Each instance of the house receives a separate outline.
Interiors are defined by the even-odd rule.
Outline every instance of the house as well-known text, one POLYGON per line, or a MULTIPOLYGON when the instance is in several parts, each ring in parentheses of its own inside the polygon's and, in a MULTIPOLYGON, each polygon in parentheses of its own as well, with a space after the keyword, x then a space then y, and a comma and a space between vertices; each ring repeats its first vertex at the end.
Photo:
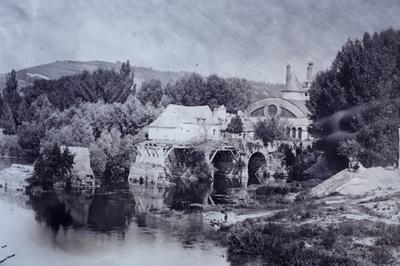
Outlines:
MULTIPOLYGON (((148 126, 148 136, 149 140, 169 142, 192 142, 206 140, 218 140, 221 136, 220 125, 224 115, 224 107, 213 113, 209 106, 183 106, 170 104, 156 120, 148 126)), ((226 109, 225 111, 225 117, 226 115, 226 109)))

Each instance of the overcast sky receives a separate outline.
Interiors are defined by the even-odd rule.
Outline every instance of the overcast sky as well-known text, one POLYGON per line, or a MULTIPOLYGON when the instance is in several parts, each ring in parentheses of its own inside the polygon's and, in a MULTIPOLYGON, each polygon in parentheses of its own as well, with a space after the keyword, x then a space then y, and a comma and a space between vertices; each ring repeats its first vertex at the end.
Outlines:
POLYGON ((308 60, 312 59, 318 69, 327 69, 336 53, 348 38, 360 38, 365 31, 372 32, 391 27, 400 29, 400 0, 394 0, 323 0, 240 0, 173 0, 168 1, 154 0, 85 0, 65 1, 43 0, 0 0, 0 72, 6 72, 13 68, 17 69, 63 59, 119 61, 129 59, 134 65, 151 67, 164 70, 175 70, 196 71, 206 75, 214 73, 224 76, 237 76, 255 80, 283 82, 286 64, 292 64, 301 80, 305 74, 305 68, 308 60))

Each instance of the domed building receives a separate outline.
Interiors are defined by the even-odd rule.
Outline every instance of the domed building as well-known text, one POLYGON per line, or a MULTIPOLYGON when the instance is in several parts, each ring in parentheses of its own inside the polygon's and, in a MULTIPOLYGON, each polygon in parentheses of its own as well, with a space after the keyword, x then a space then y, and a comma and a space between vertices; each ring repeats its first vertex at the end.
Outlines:
POLYGON ((284 123, 286 136, 290 139, 301 141, 311 140, 311 136, 309 135, 307 130, 310 123, 310 121, 308 117, 309 111, 305 104, 309 96, 308 94, 313 78, 313 62, 308 62, 306 81, 300 83, 290 65, 287 66, 286 73, 286 81, 284 89, 281 97, 270 97, 256 102, 250 105, 247 111, 249 118, 254 122, 258 121, 264 118, 278 118, 284 123))

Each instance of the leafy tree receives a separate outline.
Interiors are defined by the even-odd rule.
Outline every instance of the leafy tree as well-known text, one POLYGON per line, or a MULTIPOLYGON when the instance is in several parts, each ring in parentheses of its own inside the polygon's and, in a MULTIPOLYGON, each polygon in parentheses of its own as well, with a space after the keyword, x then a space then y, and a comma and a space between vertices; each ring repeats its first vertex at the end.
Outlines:
POLYGON ((366 32, 361 40, 349 40, 338 53, 330 69, 318 74, 310 90, 310 99, 307 105, 310 110, 312 122, 311 133, 322 140, 327 154, 338 153, 339 141, 347 138, 346 134, 350 137, 354 137, 361 146, 360 159, 363 165, 370 166, 393 164, 398 156, 398 145, 392 145, 398 141, 398 126, 400 122, 400 116, 398 106, 400 102, 400 56, 400 31, 390 29, 371 35, 366 32))
POLYGON ((110 69, 98 69, 91 73, 87 71, 77 75, 65 76, 55 80, 36 80, 32 86, 24 87, 24 97, 28 104, 31 104, 35 99, 41 95, 47 94, 48 100, 56 107, 61 110, 77 105, 83 102, 96 102, 101 100, 107 103, 117 102, 121 103, 125 102, 129 95, 135 92, 134 76, 131 72, 129 62, 122 64, 120 72, 110 69))
POLYGON ((91 156, 91 164, 96 175, 102 177, 105 182, 118 181, 122 181, 126 179, 129 173, 130 164, 133 162, 136 154, 134 146, 134 139, 131 135, 123 136, 118 129, 114 128, 110 130, 103 130, 100 137, 90 146, 91 156))
POLYGON ((284 127, 280 121, 274 118, 271 118, 273 119, 259 121, 255 126, 255 136, 263 141, 263 144, 266 145, 269 143, 271 143, 276 140, 285 138, 284 137, 284 127))
POLYGON ((235 113, 239 110, 246 110, 250 103, 251 99, 251 94, 254 90, 253 86, 245 79, 232 78, 228 79, 227 78, 228 92, 230 92, 226 95, 227 99, 221 99, 221 104, 224 104, 228 112, 235 113))
POLYGON ((40 144, 42 139, 45 135, 45 129, 42 124, 40 124, 36 122, 23 122, 18 131, 18 143, 21 147, 27 154, 28 155, 34 157, 38 156, 40 148, 40 144))
POLYGON ((57 111, 55 107, 50 103, 45 95, 41 95, 32 103, 30 107, 27 111, 24 120, 19 127, 17 132, 18 140, 19 145, 23 148, 28 155, 35 157, 39 154, 40 145, 42 138, 44 138, 46 131, 50 126, 45 124, 51 124, 52 127, 55 124, 48 123, 48 119, 53 116, 57 116, 57 111))
POLYGON ((197 105, 209 105, 211 109, 224 105, 226 106, 228 112, 236 112, 241 109, 246 109, 250 101, 250 93, 253 89, 247 81, 240 79, 224 79, 215 75, 211 75, 205 79, 198 74, 194 73, 179 80, 173 85, 167 85, 165 88, 165 93, 171 103, 190 106, 197 105))
POLYGON ((151 79, 153 80, 143 82, 140 90, 137 94, 137 98, 143 103, 141 104, 145 104, 148 102, 150 102, 155 106, 159 104, 163 95, 163 94, 162 84, 160 80, 151 79))
POLYGON ((55 145, 48 146, 43 149, 35 162, 34 171, 34 178, 37 183, 45 190, 52 190, 54 183, 58 181, 66 181, 70 180, 71 171, 74 163, 73 161, 74 157, 67 148, 62 152, 57 144, 53 144, 55 145))
POLYGON ((238 134, 243 132, 243 123, 241 118, 237 115, 236 116, 232 118, 230 122, 227 126, 226 132, 233 133, 238 134))
POLYGON ((46 131, 44 140, 50 142, 57 142, 63 145, 74 146, 82 146, 87 147, 94 142, 93 130, 90 124, 87 120, 78 117, 74 117, 69 124, 64 126, 60 128, 52 128, 46 131))

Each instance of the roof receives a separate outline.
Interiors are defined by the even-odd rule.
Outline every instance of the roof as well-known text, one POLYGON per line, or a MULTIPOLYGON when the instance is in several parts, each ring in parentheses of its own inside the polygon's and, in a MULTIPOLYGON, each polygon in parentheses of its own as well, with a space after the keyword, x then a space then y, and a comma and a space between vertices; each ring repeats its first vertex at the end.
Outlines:
POLYGON ((308 115, 309 113, 310 115, 310 113, 309 109, 306 107, 306 103, 305 101, 297 100, 290 100, 284 99, 292 103, 297 107, 303 112, 308 115))
POLYGON ((211 109, 207 105, 203 106, 187 106, 169 104, 160 116, 152 123, 147 127, 156 127, 173 128, 178 127, 182 124, 199 124, 199 119, 205 121, 205 124, 211 125, 211 124, 215 125, 219 124, 213 116, 211 109))

